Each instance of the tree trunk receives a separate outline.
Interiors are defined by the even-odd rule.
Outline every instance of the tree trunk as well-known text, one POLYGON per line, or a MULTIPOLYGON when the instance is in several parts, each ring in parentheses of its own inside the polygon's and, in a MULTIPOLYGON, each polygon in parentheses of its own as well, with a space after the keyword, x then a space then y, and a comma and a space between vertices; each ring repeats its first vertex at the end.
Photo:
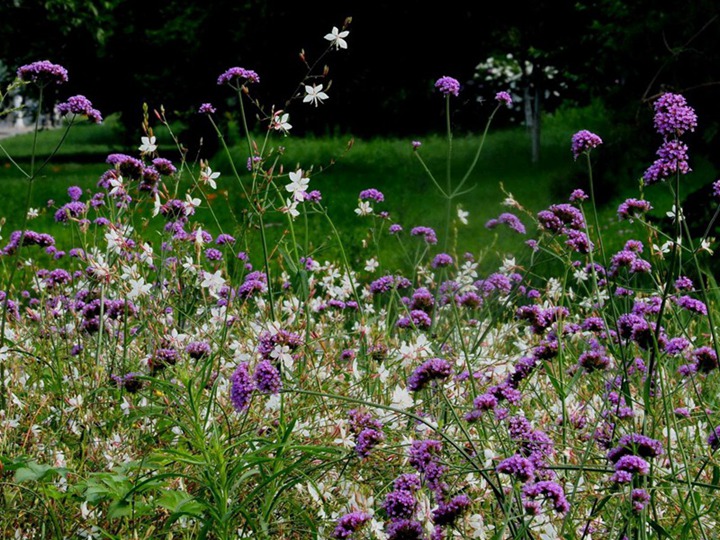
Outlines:
POLYGON ((536 85, 534 88, 529 84, 523 89, 523 97, 525 121, 526 128, 531 139, 531 159, 532 163, 538 163, 540 158, 540 135, 541 131, 540 120, 540 108, 541 106, 540 93, 536 85))

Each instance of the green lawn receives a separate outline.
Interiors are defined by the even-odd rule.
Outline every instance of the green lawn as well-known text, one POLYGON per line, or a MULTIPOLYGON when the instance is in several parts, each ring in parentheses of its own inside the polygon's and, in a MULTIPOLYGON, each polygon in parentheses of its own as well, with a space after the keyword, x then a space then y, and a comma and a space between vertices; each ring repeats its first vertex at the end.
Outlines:
MULTIPOLYGON (((435 228, 442 240, 432 248, 432 254, 442 250, 446 204, 413 152, 410 139, 332 137, 322 138, 289 136, 272 139, 271 145, 285 147, 280 158, 284 175, 299 167, 310 174, 310 189, 320 190, 329 215, 340 234, 343 246, 352 262, 361 262, 375 255, 370 229, 381 222, 372 218, 359 218, 355 213, 360 190, 374 187, 385 194, 385 202, 374 204, 375 212, 388 211, 390 218, 385 222, 378 254, 384 271, 403 264, 404 258, 397 241, 386 233, 388 224, 399 223, 407 235, 411 228, 421 225, 435 228)), ((489 132, 477 165, 465 185, 470 190, 452 202, 453 218, 458 205, 469 212, 468 223, 452 231, 449 249, 486 255, 487 271, 498 265, 501 255, 528 253, 522 243, 536 232, 526 215, 501 205, 508 192, 532 214, 555 202, 564 202, 578 179, 586 178, 585 161, 574 162, 569 148, 572 134, 582 128, 603 130, 602 116, 592 110, 566 111, 545 119, 540 163, 531 164, 529 139, 521 127, 489 132), (484 224, 506 210, 519 214, 528 228, 528 236, 521 236, 503 226, 490 232, 484 224)), ((94 193, 99 176, 106 170, 105 157, 112 152, 134 153, 134 149, 120 148, 117 120, 112 117, 101 126, 82 124, 73 127, 54 161, 42 169, 34 185, 31 207, 40 209, 41 214, 29 227, 53 233, 64 250, 72 247, 69 227, 54 225, 52 217, 57 206, 67 202, 67 187, 77 185, 94 193)), ((259 252, 259 242, 243 217, 248 207, 226 156, 222 151, 209 162, 213 170, 221 173, 216 196, 204 201, 196 216, 211 233, 229 232, 243 239, 251 255, 259 252)), ((293 227, 302 252, 319 260, 339 258, 338 239, 321 214, 298 217, 293 227)), ((0 160, 0 178, 4 195, 0 204, 0 216, 4 220, 3 237, 21 226, 28 184, 21 173, 3 156, 0 160)), ((448 148, 445 136, 435 135, 423 138, 419 153, 441 186, 445 186, 448 148)), ((451 175, 454 183, 463 176, 475 154, 480 138, 472 134, 453 138, 451 175)), ((615 209, 626 196, 637 196, 637 180, 628 180, 625 192, 601 210, 600 225, 607 233, 629 225, 616 222, 615 209)), ((27 170, 33 135, 23 135, 0 141, 5 150, 27 170)), ((52 152, 62 135, 61 129, 38 133, 36 167, 52 152)), ((265 223, 271 250, 279 236, 288 233, 286 216, 270 213, 265 223)), ((647 190, 659 217, 671 204, 667 189, 662 185, 647 190)), ((161 144, 160 155, 179 164, 179 154, 162 125, 156 131, 161 144)), ((242 182, 251 181, 246 167, 247 149, 237 145, 231 151, 242 182)), ((190 184, 199 167, 190 164, 182 178, 180 188, 190 184)), ((689 176, 688 183, 703 184, 707 172, 701 163, 699 174, 689 176)), ((138 217, 149 217, 149 202, 138 217)), ((278 184, 281 190, 287 178, 279 178, 278 184)))

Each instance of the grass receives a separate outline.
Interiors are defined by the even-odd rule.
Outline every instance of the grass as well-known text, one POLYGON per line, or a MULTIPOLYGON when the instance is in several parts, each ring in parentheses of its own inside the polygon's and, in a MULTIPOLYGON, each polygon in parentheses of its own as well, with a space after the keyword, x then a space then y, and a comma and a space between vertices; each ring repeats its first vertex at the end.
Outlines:
MULTIPOLYGON (((372 187, 384 192, 386 202, 376 205, 375 212, 388 211, 389 223, 400 223, 407 232, 414 226, 442 227, 446 207, 438 202, 438 193, 413 153, 409 140, 387 138, 359 139, 350 137, 298 138, 290 137, 275 141, 284 147, 282 157, 285 174, 298 167, 308 170, 312 164, 310 188, 321 191, 330 216, 341 233, 350 257, 355 261, 372 256, 362 243, 372 243, 370 220, 360 220, 354 212, 360 191, 372 187)), ((516 251, 525 239, 508 230, 489 231, 484 226, 487 220, 497 217, 500 205, 506 196, 502 188, 526 205, 528 212, 537 212, 550 203, 558 185, 568 184, 576 169, 567 148, 572 126, 554 127, 551 121, 544 137, 540 164, 530 163, 529 140, 521 127, 489 133, 477 166, 466 184, 470 191, 453 201, 453 213, 458 205, 469 212, 469 224, 456 229, 456 243, 475 253, 494 251, 502 254, 516 251)), ((111 118, 102 126, 82 125, 75 126, 58 154, 62 159, 42 171, 36 182, 31 206, 42 211, 33 226, 40 228, 51 223, 55 208, 47 206, 49 199, 61 204, 67 201, 66 189, 74 184, 92 193, 99 177, 107 168, 103 161, 110 152, 134 152, 118 146, 118 120, 111 118), (67 161, 78 156, 83 163, 67 161)), ((200 216, 219 228, 238 235, 248 223, 243 219, 247 204, 232 174, 228 156, 221 152, 209 162, 213 170, 221 173, 217 194, 197 211, 200 216)), ((15 210, 24 204, 26 185, 24 178, 6 159, 0 159, 0 179, 5 196, 0 204, 0 216, 5 219, 4 230, 11 231, 20 226, 22 216, 15 210)), ((298 232, 307 252, 319 260, 337 256, 337 239, 329 232, 325 217, 311 214, 298 232)), ((447 155, 447 141, 442 135, 424 137, 420 153, 434 174, 444 183, 444 161, 447 155)), ((463 175, 476 152, 479 136, 464 135, 453 139, 453 171, 455 178, 463 175)), ((4 140, 1 145, 24 166, 33 143, 30 134, 4 140)), ((38 135, 38 155, 45 156, 51 153, 61 136, 60 131, 44 131, 38 135)), ((161 142, 160 155, 179 163, 179 152, 173 149, 161 126, 155 129, 161 142)), ((247 151, 234 146, 231 152, 244 182, 249 181, 245 165, 247 151)), ((402 257, 396 248, 388 247, 378 258, 390 266, 402 264, 402 257)), ((272 221, 266 224, 272 244, 285 233, 284 222, 272 221)), ((181 188, 187 187, 198 174, 198 164, 189 164, 181 188)), ((252 253, 260 247, 249 243, 246 248, 252 253)), ((57 241, 62 244, 62 232, 57 241)))

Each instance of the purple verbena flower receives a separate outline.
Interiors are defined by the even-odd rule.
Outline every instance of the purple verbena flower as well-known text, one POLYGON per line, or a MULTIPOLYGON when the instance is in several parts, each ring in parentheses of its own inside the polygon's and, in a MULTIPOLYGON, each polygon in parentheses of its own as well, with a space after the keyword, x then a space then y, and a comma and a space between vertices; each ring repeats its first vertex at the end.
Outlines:
POLYGON ((407 381, 407 385, 408 389, 414 392, 421 390, 427 386, 431 381, 445 379, 451 375, 452 371, 452 366, 447 360, 440 358, 431 358, 418 367, 410 376, 407 381))
POLYGON ((512 107, 512 99, 509 93, 505 91, 501 91, 495 94, 495 100, 499 102, 500 103, 504 104, 508 107, 512 107))
POLYGON ((255 71, 250 70, 240 67, 232 67, 219 76, 217 82, 218 85, 229 83, 235 80, 243 80, 252 83, 259 83, 260 81, 259 77, 255 71))
POLYGON ((447 76, 443 76, 436 81, 435 86, 440 92, 446 96, 452 95, 457 97, 459 93, 460 88, 460 84, 458 80, 454 78, 447 76))
POLYGON ((89 120, 97 124, 101 123, 103 119, 101 113, 93 107, 92 103, 84 95, 77 95, 69 98, 64 102, 57 105, 57 110, 59 114, 64 115, 70 114, 86 116, 89 120))
POLYGON ((687 105, 687 101, 682 95, 671 93, 665 93, 657 99, 654 105, 655 114, 654 119, 654 126, 658 133, 666 137, 671 136, 681 136, 687 131, 694 131, 697 126, 697 117, 693 109, 687 105))
POLYGON ((496 468, 496 472, 507 474, 514 477, 523 482, 526 482, 534 478, 535 468, 531 460, 517 454, 505 459, 498 464, 496 468))
POLYGON ((370 188, 361 191, 359 195, 359 200, 373 200, 378 203, 384 201, 384 197, 383 193, 378 190, 374 188, 370 188))
POLYGON ((581 130, 572 136, 571 148, 574 158, 577 159, 581 154, 586 153, 602 144, 603 142, 599 136, 587 130, 581 130))
POLYGON ((60 65, 51 63, 50 61, 45 60, 34 62, 20 67, 17 72, 17 77, 24 82, 31 82, 40 86, 44 86, 50 84, 62 84, 68 82, 68 74, 66 69, 60 65))
POLYGON ((199 115, 200 114, 212 114, 216 112, 216 108, 210 103, 202 103, 198 110, 199 115))
POLYGON ((352 512, 342 516, 338 521, 333 533, 333 538, 340 540, 347 539, 351 537, 356 532, 367 522, 371 519, 370 514, 363 512, 352 512))
POLYGON ((253 391, 255 387, 248 370, 248 362, 241 362, 234 371, 231 377, 230 399, 234 407, 238 412, 242 412, 248 408, 253 391))
POLYGON ((264 394, 275 394, 279 393, 282 387, 282 382, 280 373, 270 360, 262 360, 257 365, 253 377, 257 390, 264 394))

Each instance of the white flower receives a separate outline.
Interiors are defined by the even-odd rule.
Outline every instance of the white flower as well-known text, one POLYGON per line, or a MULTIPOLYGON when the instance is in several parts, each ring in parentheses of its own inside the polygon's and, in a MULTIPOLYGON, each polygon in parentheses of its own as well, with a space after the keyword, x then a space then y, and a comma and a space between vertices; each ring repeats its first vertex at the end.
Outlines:
POLYGON ((209 289, 213 294, 219 292, 221 288, 225 285, 225 279, 221 276, 222 271, 219 270, 214 273, 210 273, 206 271, 203 271, 203 280, 201 283, 201 287, 209 289))
POLYGON ((457 210, 457 215, 460 222, 464 225, 468 225, 468 220, 469 212, 462 209, 462 208, 458 207, 457 210))
POLYGON ((301 213, 297 209, 298 201, 294 201, 287 199, 284 207, 280 208, 281 212, 290 214, 293 219, 297 217, 301 213))
POLYGON ((277 111, 273 116, 271 123, 271 128, 283 132, 286 136, 288 131, 293 127, 289 122, 289 114, 282 111, 277 111))
POLYGON ((710 238, 706 238, 701 240, 701 244, 699 249, 702 251, 706 251, 711 255, 713 255, 715 251, 710 248, 714 239, 710 238))
POLYGON ((141 137, 142 145, 138 148, 141 153, 150 153, 154 152, 157 148, 155 135, 150 137, 141 137))
POLYGON ((349 31, 345 30, 340 32, 337 27, 333 27, 331 33, 325 34, 324 39, 332 42, 336 49, 347 49, 347 42, 343 39, 349 35, 349 31))
POLYGON ((39 214, 39 210, 36 208, 29 208, 27 212, 27 219, 32 219, 37 218, 39 214))
POLYGON ((397 385, 393 392, 391 406, 396 409, 402 410, 406 410, 413 406, 414 402, 413 398, 407 390, 397 385))
POLYGON ((360 201, 358 206, 359 207, 354 210, 357 215, 362 216, 368 215, 373 213, 373 209, 368 201, 360 201))
POLYGON ((366 260, 365 267, 365 271, 370 272, 375 272, 375 271, 379 266, 379 262, 374 258, 370 258, 372 259, 366 260))
POLYGON ((294 200, 299 202, 304 200, 306 191, 309 184, 309 178, 303 177, 303 173, 302 169, 298 169, 297 171, 288 173, 291 183, 285 186, 286 190, 292 194, 294 200))
POLYGON ((122 195, 124 192, 123 179, 121 175, 116 178, 111 178, 107 181, 111 187, 109 194, 112 196, 118 195, 122 195))
POLYGON ((184 205, 184 211, 186 216, 192 215, 194 213, 194 209, 199 206, 201 202, 199 198, 194 198, 188 193, 186 195, 186 199, 184 205))
POLYGON ((213 172, 211 168, 208 166, 201 171, 200 176, 201 181, 205 184, 210 186, 213 189, 217 189, 217 185, 215 181, 221 174, 218 172, 213 172))
MULTIPOLYGON (((670 211, 666 212, 666 216, 670 218, 672 218, 673 222, 674 222, 678 213, 678 212, 675 205, 672 205, 672 209, 670 211)), ((684 220, 684 215, 682 209, 683 208, 680 208, 679 213, 679 218, 681 222, 684 220)))
POLYGON ((317 85, 313 84, 313 86, 305 85, 305 90, 306 94, 303 100, 304 103, 313 103, 317 107, 324 99, 328 99, 330 97, 324 92, 322 92, 323 86, 322 84, 317 85))
POLYGON ((137 279, 129 279, 128 282, 131 288, 131 289, 127 294, 128 298, 132 299, 149 294, 153 284, 145 283, 143 276, 137 279))

